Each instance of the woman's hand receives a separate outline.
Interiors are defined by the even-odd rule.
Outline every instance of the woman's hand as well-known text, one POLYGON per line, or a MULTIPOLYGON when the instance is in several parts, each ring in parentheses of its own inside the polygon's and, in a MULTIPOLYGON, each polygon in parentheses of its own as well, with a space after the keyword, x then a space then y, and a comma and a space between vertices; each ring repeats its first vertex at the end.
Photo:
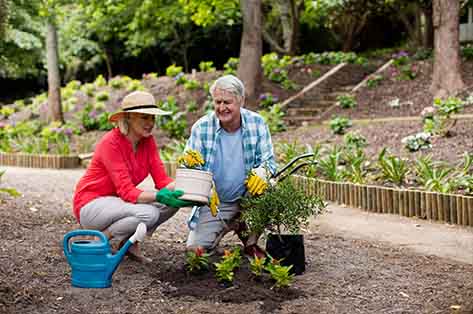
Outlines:
POLYGON ((192 202, 179 199, 179 197, 183 195, 185 193, 181 190, 178 190, 172 191, 166 188, 162 189, 156 193, 156 201, 162 204, 172 207, 176 208, 187 207, 193 206, 195 204, 192 202))

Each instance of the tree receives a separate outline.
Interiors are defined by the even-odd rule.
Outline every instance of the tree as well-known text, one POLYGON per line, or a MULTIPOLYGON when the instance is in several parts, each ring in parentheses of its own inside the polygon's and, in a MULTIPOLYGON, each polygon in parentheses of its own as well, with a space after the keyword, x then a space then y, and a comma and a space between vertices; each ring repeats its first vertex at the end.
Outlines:
POLYGON ((434 60, 431 90, 435 97, 443 98, 455 93, 464 87, 464 84, 461 75, 460 61, 459 26, 459 19, 460 5, 459 1, 445 0, 433 0, 433 7, 434 44, 434 60))
POLYGON ((56 5, 55 0, 46 0, 41 8, 40 14, 46 18, 47 29, 46 42, 47 65, 48 75, 48 121, 58 121, 62 123, 64 122, 62 109, 60 87, 61 89, 61 81, 59 71, 59 66, 58 45, 56 24, 56 5))
POLYGON ((261 0, 241 0, 241 10, 243 18, 243 30, 240 49, 240 60, 238 68, 238 76, 244 82, 246 90, 247 104, 251 106, 256 105, 257 98, 259 94, 260 84, 262 77, 261 57, 262 55, 262 30, 261 7, 261 0))
POLYGON ((7 22, 8 16, 8 1, 6 0, 0 0, 0 39, 3 39, 7 22))

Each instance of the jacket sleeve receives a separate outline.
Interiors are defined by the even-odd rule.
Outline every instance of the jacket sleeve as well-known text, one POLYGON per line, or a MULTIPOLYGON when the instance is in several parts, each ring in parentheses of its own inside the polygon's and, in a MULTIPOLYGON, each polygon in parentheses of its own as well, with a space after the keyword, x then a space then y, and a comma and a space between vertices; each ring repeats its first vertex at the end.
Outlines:
POLYGON ((104 142, 98 148, 96 153, 100 156, 100 161, 104 166, 109 176, 115 187, 117 195, 126 202, 136 203, 138 196, 143 192, 133 184, 126 162, 126 159, 118 144, 113 142, 104 142))
POLYGON ((155 188, 159 190, 163 188, 174 180, 167 175, 166 170, 162 161, 159 154, 159 151, 155 142, 154 138, 151 138, 149 142, 149 148, 148 152, 149 156, 149 165, 150 173, 155 185, 155 188))

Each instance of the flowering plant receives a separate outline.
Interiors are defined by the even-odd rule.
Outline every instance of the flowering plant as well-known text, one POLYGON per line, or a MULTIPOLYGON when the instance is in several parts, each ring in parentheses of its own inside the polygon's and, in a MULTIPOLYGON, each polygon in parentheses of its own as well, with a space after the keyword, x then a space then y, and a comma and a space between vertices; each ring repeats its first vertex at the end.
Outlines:
POLYGON ((218 281, 223 282, 232 283, 234 276, 234 270, 240 266, 241 261, 241 257, 240 248, 236 247, 233 251, 225 250, 222 259, 221 263, 214 263, 216 270, 216 276, 218 281))
POLYGON ((204 249, 202 247, 198 247, 195 251, 191 251, 187 253, 186 264, 186 269, 190 272, 195 272, 208 269, 209 258, 209 254, 205 253, 204 249))
POLYGON ((201 170, 205 162, 202 157, 202 155, 198 151, 191 149, 187 149, 184 153, 184 154, 179 157, 177 161, 179 165, 185 168, 192 169, 196 169, 201 170))

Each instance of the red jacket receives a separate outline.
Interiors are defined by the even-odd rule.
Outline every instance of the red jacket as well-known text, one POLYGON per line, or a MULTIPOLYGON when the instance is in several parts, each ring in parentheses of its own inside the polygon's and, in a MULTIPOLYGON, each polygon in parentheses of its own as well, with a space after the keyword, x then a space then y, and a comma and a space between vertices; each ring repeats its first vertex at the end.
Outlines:
POLYGON ((114 129, 105 134, 96 147, 93 157, 89 166, 84 175, 77 184, 74 195, 73 206, 73 211, 74 215, 79 222, 80 218, 80 209, 89 202, 99 197, 106 196, 117 196, 127 202, 136 203, 138 197, 142 190, 136 188, 150 173, 157 189, 161 189, 173 181, 167 175, 164 166, 159 156, 158 150, 153 136, 141 139, 137 147, 136 154, 133 150, 131 142, 120 132, 118 128, 114 129))

